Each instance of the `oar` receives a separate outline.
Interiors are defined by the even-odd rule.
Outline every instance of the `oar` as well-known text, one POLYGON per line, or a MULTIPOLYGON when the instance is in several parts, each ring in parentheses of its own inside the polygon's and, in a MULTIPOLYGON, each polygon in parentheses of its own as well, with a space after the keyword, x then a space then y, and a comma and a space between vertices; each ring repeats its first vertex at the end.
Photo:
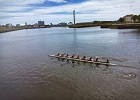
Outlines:
POLYGON ((62 64, 60 65, 62 66, 68 64, 66 63, 62 64))

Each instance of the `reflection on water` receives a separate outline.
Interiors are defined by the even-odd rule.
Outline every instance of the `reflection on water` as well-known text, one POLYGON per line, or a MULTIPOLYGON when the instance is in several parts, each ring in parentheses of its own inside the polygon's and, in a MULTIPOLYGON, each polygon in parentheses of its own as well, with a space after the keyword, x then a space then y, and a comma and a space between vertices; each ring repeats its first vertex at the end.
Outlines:
POLYGON ((128 29, 126 30, 124 32, 124 30, 119 33, 133 34, 137 34, 140 35, 140 29, 128 29))
POLYGON ((66 100, 139 100, 140 98, 139 93, 140 95, 140 58, 139 54, 140 46, 139 47, 140 42, 139 38, 140 30, 121 30, 101 29, 98 27, 93 27, 91 28, 82 28, 78 29, 62 28, 35 29, 33 30, 23 30, 1 34, 0 35, 0 96, 2 100, 66 100), (67 53, 70 55, 74 54, 76 55, 92 57, 98 56, 105 61, 109 57, 110 62, 118 65, 116 66, 109 66, 92 64, 80 62, 76 61, 74 62, 67 60, 62 59, 52 58, 47 55, 51 54, 55 54, 59 53, 67 53))

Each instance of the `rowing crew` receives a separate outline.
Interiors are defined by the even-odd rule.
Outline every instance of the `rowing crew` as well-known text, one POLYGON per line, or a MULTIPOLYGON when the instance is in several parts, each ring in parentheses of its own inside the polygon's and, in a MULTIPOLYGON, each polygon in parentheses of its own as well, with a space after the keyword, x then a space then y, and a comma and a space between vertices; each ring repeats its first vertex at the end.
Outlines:
MULTIPOLYGON (((89 59, 85 56, 84 55, 82 59, 78 54, 77 58, 74 54, 71 56, 68 55, 68 53, 65 57, 65 53, 60 55, 59 52, 56 56, 62 57, 71 58, 82 60, 92 61, 99 62, 100 61, 98 56, 97 58, 96 56, 95 61, 91 56, 89 59)), ((109 59, 107 59, 106 63, 109 63, 109 59)))

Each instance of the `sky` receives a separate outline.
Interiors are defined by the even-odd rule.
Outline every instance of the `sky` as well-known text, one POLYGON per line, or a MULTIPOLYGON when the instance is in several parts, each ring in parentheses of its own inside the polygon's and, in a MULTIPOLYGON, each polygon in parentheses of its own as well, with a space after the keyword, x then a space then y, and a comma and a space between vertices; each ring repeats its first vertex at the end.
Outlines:
POLYGON ((72 14, 74 9, 75 9, 76 15, 76 22, 89 22, 97 20, 103 21, 101 20, 118 20, 119 18, 124 16, 128 14, 136 14, 136 15, 140 14, 140 0, 0 0, 0 25, 4 25, 8 23, 15 24, 25 24, 26 21, 29 24, 33 24, 38 22, 39 21, 45 21, 45 23, 46 25, 51 23, 56 24, 62 22, 67 22, 65 23, 72 22, 73 22, 73 16, 72 14))

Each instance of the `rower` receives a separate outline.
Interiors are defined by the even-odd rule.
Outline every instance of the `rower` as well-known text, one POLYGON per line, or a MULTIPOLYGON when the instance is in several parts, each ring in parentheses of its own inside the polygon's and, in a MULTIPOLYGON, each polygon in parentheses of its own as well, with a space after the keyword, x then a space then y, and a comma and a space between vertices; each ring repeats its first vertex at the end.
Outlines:
POLYGON ((69 58, 69 55, 67 53, 66 57, 69 58))
POLYGON ((75 58, 75 57, 74 53, 71 57, 71 58, 75 58))
POLYGON ((65 53, 60 56, 63 57, 64 57, 65 53))
POLYGON ((93 61, 93 58, 91 57, 90 56, 89 61, 93 61))
POLYGON ((86 56, 83 56, 82 60, 87 60, 86 56))
POLYGON ((98 62, 99 61, 99 57, 96 57, 95 61, 98 62))
POLYGON ((107 59, 106 63, 109 63, 109 59, 107 59))
POLYGON ((79 54, 76 59, 80 59, 80 58, 79 54))
POLYGON ((60 56, 59 52, 56 56, 60 56))

